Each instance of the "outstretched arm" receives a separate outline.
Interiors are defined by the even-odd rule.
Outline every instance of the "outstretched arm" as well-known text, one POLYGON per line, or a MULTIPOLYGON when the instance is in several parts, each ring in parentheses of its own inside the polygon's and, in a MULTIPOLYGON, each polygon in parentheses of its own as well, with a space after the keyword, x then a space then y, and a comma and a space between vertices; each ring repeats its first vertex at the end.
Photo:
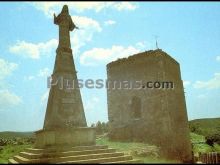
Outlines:
POLYGON ((54 16, 54 24, 57 24, 57 16, 55 14, 55 12, 53 16, 54 16))
POLYGON ((77 28, 73 21, 72 20, 71 16, 69 17, 70 19, 69 27, 70 31, 74 30, 76 28, 77 30, 77 28))

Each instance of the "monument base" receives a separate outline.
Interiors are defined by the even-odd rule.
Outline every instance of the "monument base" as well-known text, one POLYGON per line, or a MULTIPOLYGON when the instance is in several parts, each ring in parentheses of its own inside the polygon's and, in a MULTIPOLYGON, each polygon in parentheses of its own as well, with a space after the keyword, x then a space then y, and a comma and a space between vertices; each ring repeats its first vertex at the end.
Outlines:
POLYGON ((82 146, 95 145, 95 128, 83 127, 80 127, 76 128, 68 128, 64 129, 44 130, 40 130, 35 132, 36 137, 35 148, 46 148, 52 146, 82 146))

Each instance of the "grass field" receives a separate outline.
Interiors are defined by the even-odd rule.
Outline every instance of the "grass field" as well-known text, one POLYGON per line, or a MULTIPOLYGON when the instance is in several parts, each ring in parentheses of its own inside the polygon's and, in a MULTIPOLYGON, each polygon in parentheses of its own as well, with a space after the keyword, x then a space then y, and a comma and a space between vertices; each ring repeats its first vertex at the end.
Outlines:
MULTIPOLYGON (((118 142, 113 142, 109 141, 107 137, 104 137, 97 139, 96 142, 99 145, 106 145, 110 148, 114 148, 116 149, 127 154, 131 154, 135 159, 140 159, 145 163, 179 163, 174 161, 162 159, 158 157, 158 151, 156 146, 154 146, 142 143, 138 143, 118 142), (136 152, 139 151, 143 151, 141 150, 146 149, 148 150, 147 155, 149 156, 137 156, 136 152)), ((198 155, 198 152, 207 152, 216 151, 220 152, 220 145, 215 144, 213 148, 205 143, 205 138, 204 136, 193 133, 190 134, 191 140, 193 144, 193 149, 195 156, 198 155)), ((0 148, 0 163, 7 163, 9 158, 11 158, 15 155, 22 151, 26 148, 32 147, 32 145, 8 145, 0 148)))
POLYGON ((142 160, 144 164, 145 163, 178 163, 178 162, 170 160, 162 159, 158 157, 157 147, 155 146, 149 145, 142 143, 138 143, 120 142, 113 142, 109 141, 107 137, 102 138, 98 139, 97 139, 96 143, 100 145, 107 145, 110 147, 108 148, 113 148, 117 149, 117 150, 125 153, 126 154, 130 154, 134 157, 133 158, 142 160), (143 151, 141 150, 146 149, 150 151, 147 154, 150 156, 138 156, 134 153, 137 151, 143 151))
MULTIPOLYGON (((114 148, 118 150, 116 151, 120 151, 123 152, 127 154, 131 154, 135 159, 140 159, 145 163, 167 163, 172 162, 170 163, 175 163, 175 161, 170 161, 163 159, 159 159, 155 150, 157 148, 154 146, 150 146, 146 144, 140 143, 131 143, 115 142, 111 142, 106 138, 100 138, 102 139, 97 139, 97 145, 108 145, 110 149, 111 148, 114 148), (133 152, 144 148, 152 148, 150 155, 152 156, 142 157, 144 156, 135 156, 133 152)), ((13 157, 15 155, 19 154, 19 152, 24 151, 25 148, 33 147, 30 145, 9 145, 2 147, 0 150, 0 164, 4 164, 8 163, 8 159, 13 157)))
MULTIPOLYGON (((201 119, 190 121, 189 124, 191 128, 191 132, 193 130, 190 134, 191 141, 193 145, 193 151, 195 156, 198 156, 198 152, 206 153, 209 152, 220 152, 220 145, 216 144, 212 147, 205 143, 205 136, 209 134, 219 132, 220 130, 220 118, 217 118, 213 119, 201 119)), ((106 145, 110 147, 108 148, 114 148, 118 150, 127 154, 131 154, 135 159, 140 159, 145 163, 178 163, 176 162, 167 160, 159 158, 158 153, 157 147, 142 143, 115 142, 113 142, 109 141, 107 137, 102 136, 97 139, 97 144, 102 145, 106 145), (136 153, 140 153, 140 151, 144 153, 146 155, 139 156, 141 155, 136 153), (147 151, 148 152, 143 152, 143 151, 147 151)), ((0 146, 0 163, 7 163, 9 158, 11 158, 15 155, 22 151, 26 148, 31 147, 31 143, 30 145, 25 144, 23 145, 12 145, 0 146)), ((0 132, 0 138, 3 138, 8 139, 17 137, 18 138, 28 138, 33 137, 33 132, 0 132)))
POLYGON ((212 147, 205 143, 205 137, 203 135, 199 135, 194 133, 190 133, 191 141, 193 145, 193 151, 195 156, 198 156, 198 152, 204 153, 213 152, 220 152, 220 145, 216 144, 215 143, 213 147, 212 147))
POLYGON ((1 164, 5 163, 4 164, 8 163, 8 159, 13 157, 13 156, 18 154, 19 152, 24 151, 25 148, 28 148, 32 146, 30 145, 9 145, 1 147, 0 152, 0 164, 1 164))

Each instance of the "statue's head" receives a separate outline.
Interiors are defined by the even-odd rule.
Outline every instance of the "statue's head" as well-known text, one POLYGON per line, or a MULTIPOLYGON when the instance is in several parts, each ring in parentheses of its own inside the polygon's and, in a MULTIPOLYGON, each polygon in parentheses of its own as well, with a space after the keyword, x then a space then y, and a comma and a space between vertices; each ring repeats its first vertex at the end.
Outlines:
POLYGON ((64 5, 62 9, 61 13, 69 14, 68 6, 66 5, 64 5))

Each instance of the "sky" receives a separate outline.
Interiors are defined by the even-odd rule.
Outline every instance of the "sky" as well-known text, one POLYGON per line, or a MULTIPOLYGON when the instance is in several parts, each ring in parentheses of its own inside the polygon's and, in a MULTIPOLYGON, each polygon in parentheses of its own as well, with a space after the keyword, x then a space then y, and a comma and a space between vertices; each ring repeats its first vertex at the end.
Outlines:
MULTIPOLYGON (((189 120, 201 118, 209 118, 220 117, 220 22, 220 2, 65 2, 0 2, 0 44, 0 131, 35 131, 41 129, 43 125, 48 97, 47 78, 53 71, 56 53, 55 53, 58 43, 58 26, 53 23, 53 13, 59 14, 64 4, 67 4, 74 23, 81 29, 71 32, 71 42, 78 79, 106 79, 106 64, 119 58, 126 57, 143 51, 156 49, 155 36, 157 36, 158 44, 159 48, 166 52, 180 63, 181 72, 181 76, 184 83, 187 111, 189 120)), ((99 89, 92 89, 82 88, 81 92, 86 118, 89 126, 90 124, 99 121, 108 121, 107 110, 107 94, 105 88, 99 89)))

